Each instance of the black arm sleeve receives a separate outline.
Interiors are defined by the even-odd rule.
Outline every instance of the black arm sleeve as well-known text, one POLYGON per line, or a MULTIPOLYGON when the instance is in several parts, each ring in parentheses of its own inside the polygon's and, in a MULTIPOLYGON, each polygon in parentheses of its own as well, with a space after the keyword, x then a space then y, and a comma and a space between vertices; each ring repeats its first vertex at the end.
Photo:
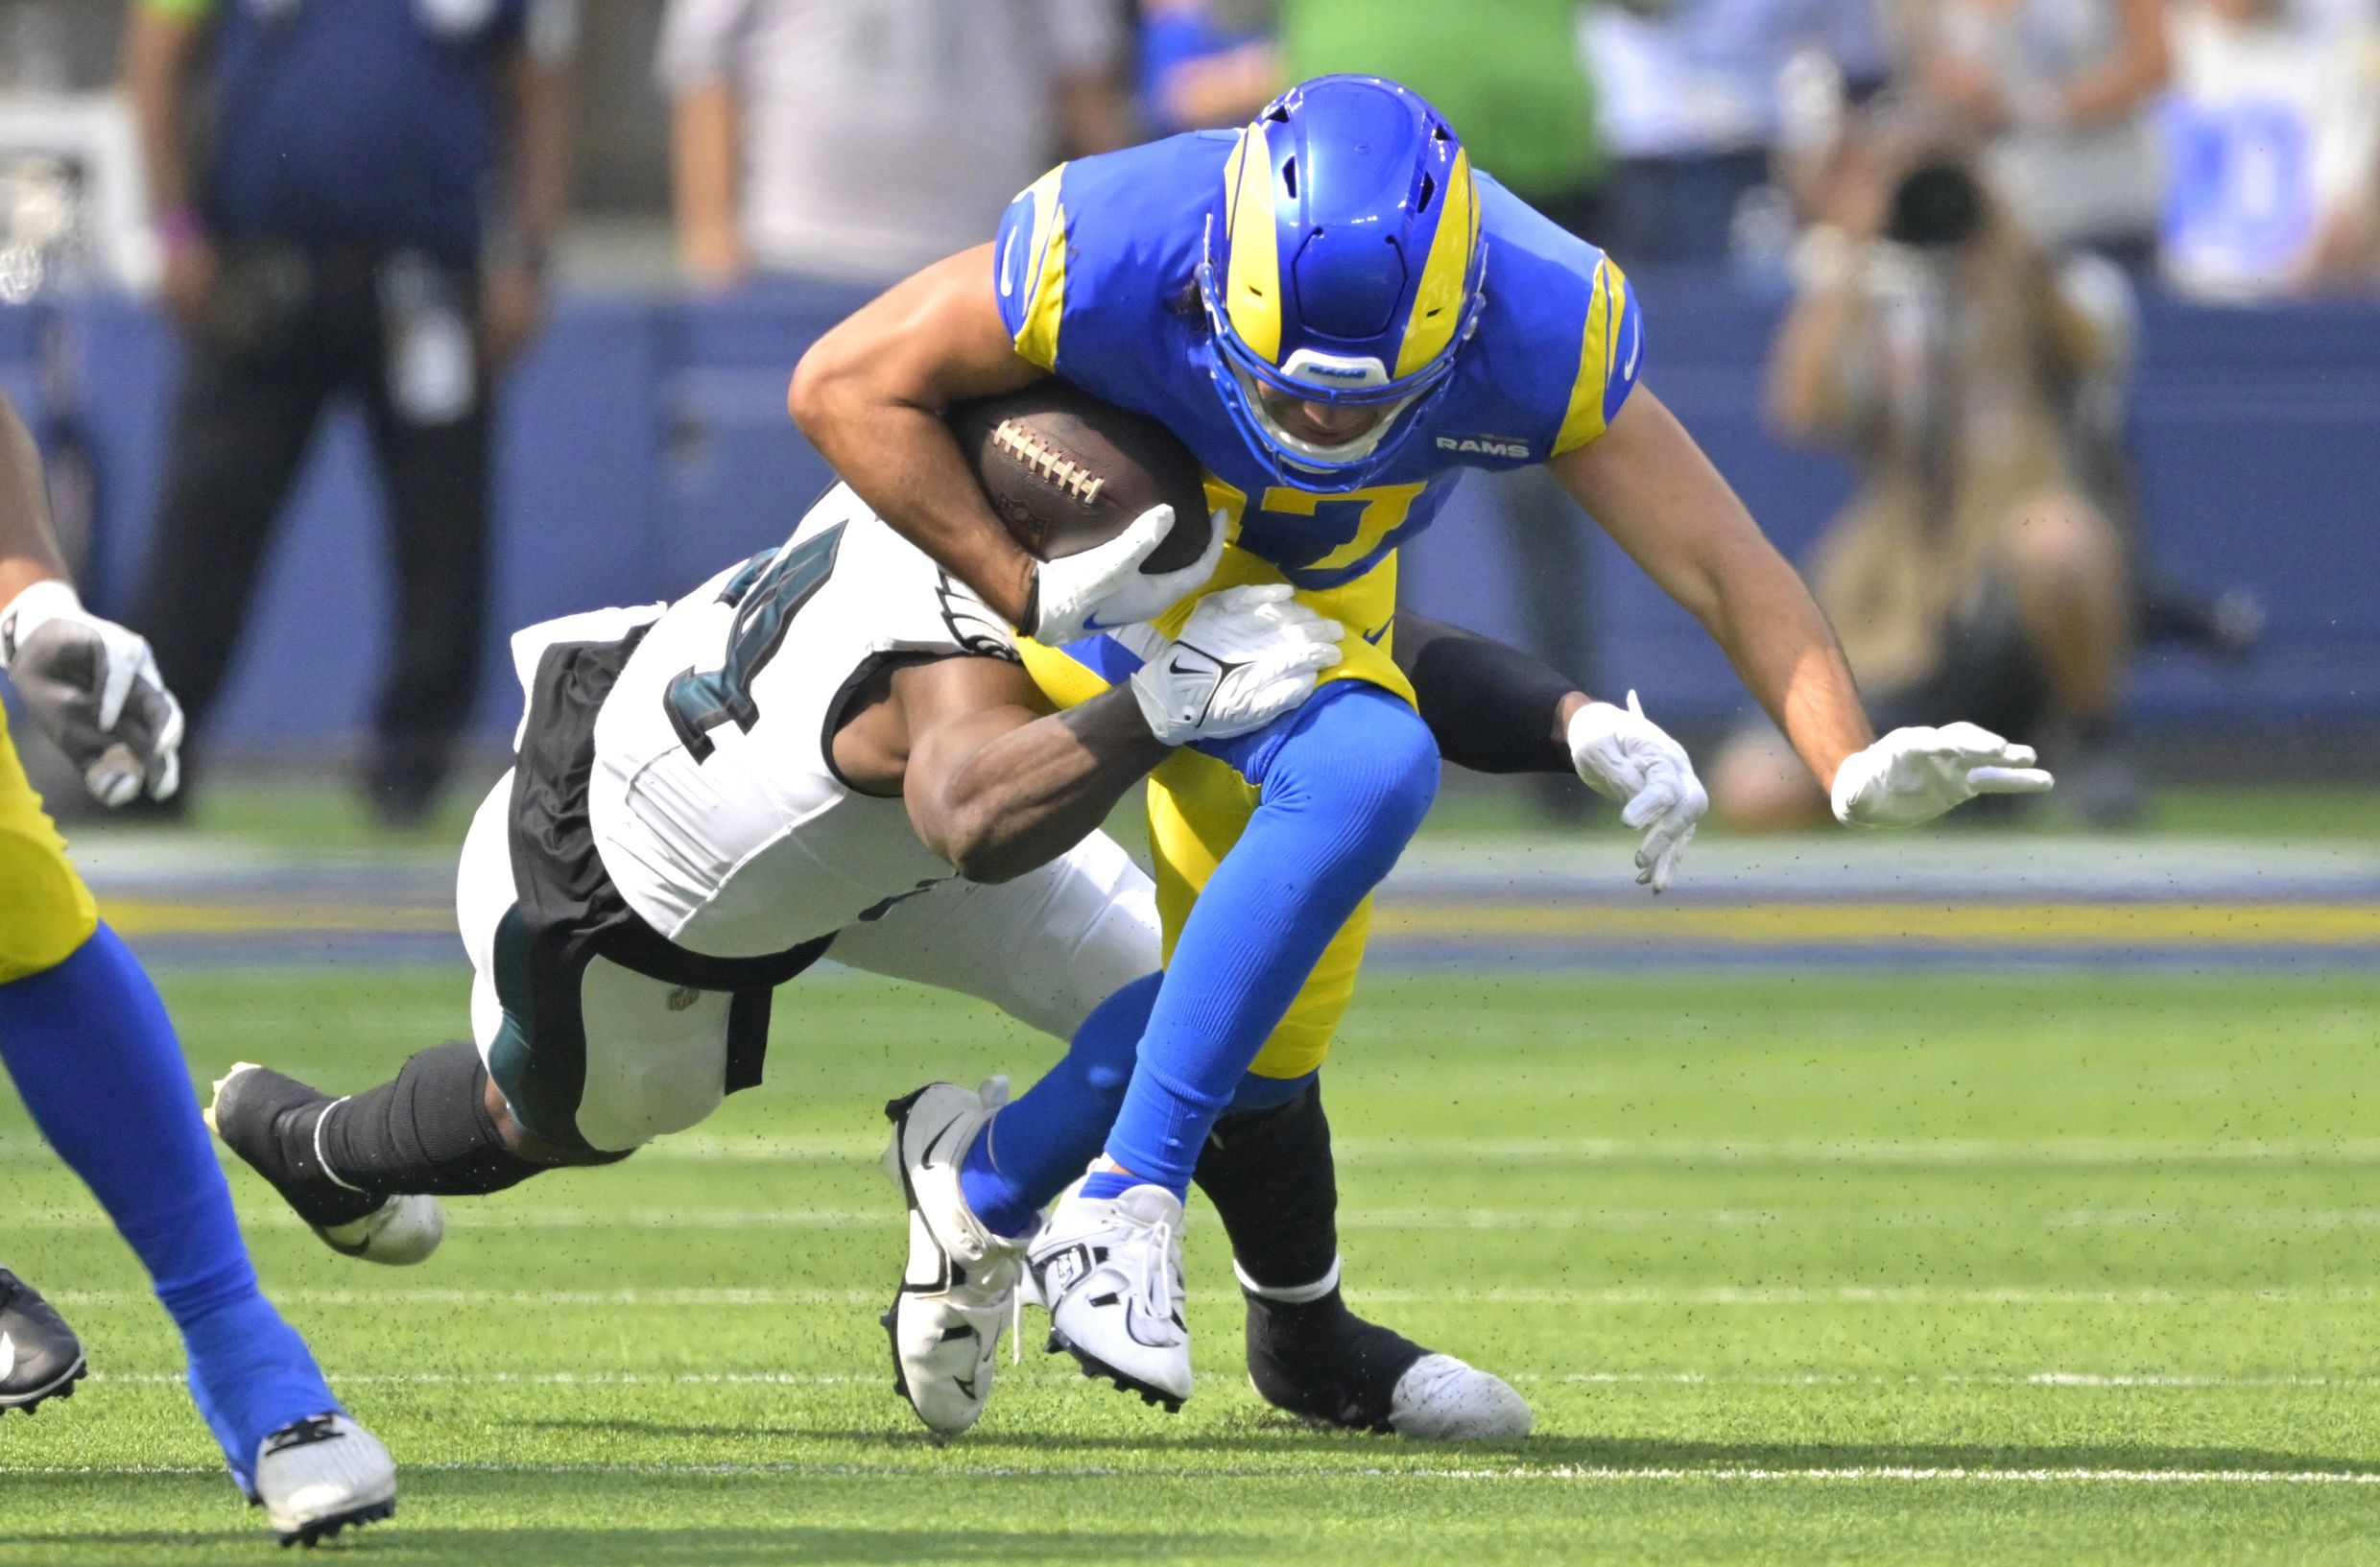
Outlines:
POLYGON ((1559 703, 1576 688, 1572 681, 1534 655, 1479 634, 1399 607, 1392 647, 1394 661, 1414 684, 1420 712, 1445 760, 1467 770, 1490 773, 1570 772, 1574 768, 1566 748, 1554 741, 1554 719, 1559 703))

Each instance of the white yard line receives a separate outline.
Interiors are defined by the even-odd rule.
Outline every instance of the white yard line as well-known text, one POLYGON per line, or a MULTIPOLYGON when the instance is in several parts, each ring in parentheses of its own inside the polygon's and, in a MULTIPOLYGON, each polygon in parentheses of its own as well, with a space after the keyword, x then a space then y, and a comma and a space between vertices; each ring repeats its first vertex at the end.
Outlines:
MULTIPOLYGON (((872 1465, 815 1463, 693 1463, 613 1461, 534 1463, 462 1461, 408 1463, 406 1473, 655 1478, 772 1476, 920 1481, 940 1484, 953 1479, 1025 1480, 1131 1478, 1140 1481, 1203 1482, 1217 1480, 1412 1480, 1605 1483, 1645 1482, 1719 1484, 1808 1483, 1978 1483, 2003 1484, 2286 1485, 2380 1485, 2380 1472, 2323 1470, 2209 1470, 2055 1467, 2022 1469, 1874 1465, 1792 1467, 1730 1466, 1473 1465, 1459 1467, 1361 1465, 1202 1466, 1134 1469, 1112 1465, 872 1465)), ((221 1468, 196 1465, 16 1465, 10 1472, 24 1475, 119 1477, 180 1475, 220 1476, 221 1468)))
MULTIPOLYGON (((1994 1229, 2025 1226, 2046 1230, 2135 1229, 2143 1228, 2295 1232, 2380 1228, 2380 1209, 2067 1208, 1866 1206, 1862 1207, 1573 1209, 1544 1208, 1358 1209, 1339 1215, 1341 1230, 1404 1232, 1779 1230, 1868 1228, 1922 1229, 1994 1229)), ((809 1230, 898 1231, 902 1216, 887 1209, 656 1207, 475 1207, 465 1204, 447 1209, 448 1228, 459 1231, 658 1229, 681 1232, 726 1230, 809 1230)), ((12 1229, 105 1232, 111 1223, 96 1210, 29 1211, 9 1220, 12 1229)), ((290 1231, 305 1226, 286 1210, 270 1209, 243 1216, 248 1227, 290 1231)))
MULTIPOLYGON (((2081 1372, 1888 1374, 1848 1372, 1759 1373, 1609 1370, 1553 1374, 1514 1372, 1504 1379, 1519 1386, 1653 1387, 1706 1387, 1718 1389, 1885 1389, 1961 1388, 2107 1390, 2364 1390, 2380 1389, 2380 1375, 2101 1373, 2081 1372)), ((326 1372, 335 1386, 438 1386, 566 1388, 802 1387, 882 1386, 889 1380, 885 1373, 754 1371, 733 1372, 523 1371, 482 1370, 465 1372, 326 1372)), ((131 1386, 181 1386, 185 1379, 179 1372, 92 1372, 92 1382, 131 1386)), ((1079 1380, 1069 1364, 1044 1372, 1005 1367, 1001 1375, 1073 1387, 1079 1380)))
MULTIPOLYGON (((1717 1286, 1626 1286, 1566 1289, 1534 1288, 1433 1289, 1352 1288, 1354 1305, 1683 1306, 1815 1306, 1835 1305, 2176 1306, 2366 1304, 2380 1300, 2380 1286, 2288 1286, 2243 1290, 2189 1290, 2151 1287, 2102 1290, 2023 1286, 1842 1285, 1800 1288, 1717 1286)), ((724 1308, 883 1305, 887 1289, 786 1288, 628 1288, 589 1291, 394 1288, 381 1289, 286 1289, 272 1292, 283 1303, 348 1307, 472 1307, 477 1306, 724 1308)), ((152 1297, 138 1292, 50 1290, 47 1296, 62 1305, 107 1306, 146 1305, 152 1297)), ((1237 1303, 1238 1291, 1190 1290, 1194 1303, 1237 1303)))
MULTIPOLYGON (((1466 1162, 1694 1165, 1837 1164, 1961 1168, 1979 1166, 2048 1167, 2161 1165, 2177 1163, 2380 1165, 2380 1138, 2282 1138, 2201 1142, 2174 1139, 2078 1138, 1657 1138, 1356 1135, 1337 1137, 1334 1150, 1343 1164, 1466 1162)), ((696 1132, 656 1142, 635 1154, 635 1163, 873 1163, 883 1150, 882 1137, 843 1134, 762 1135, 696 1132)), ((0 1162, 54 1164, 54 1155, 30 1133, 0 1134, 0 1162)))

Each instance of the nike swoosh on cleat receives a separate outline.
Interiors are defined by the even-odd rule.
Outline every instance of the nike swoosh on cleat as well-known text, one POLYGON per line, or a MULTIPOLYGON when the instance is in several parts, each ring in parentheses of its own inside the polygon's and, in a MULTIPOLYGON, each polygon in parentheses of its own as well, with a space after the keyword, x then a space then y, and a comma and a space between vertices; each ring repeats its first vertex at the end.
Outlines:
POLYGON ((11 1337, 5 1333, 0 1333, 0 1381, 4 1381, 14 1369, 16 1355, 15 1347, 11 1337))
POLYGON ((920 1169, 929 1170, 937 1168, 938 1154, 950 1136, 959 1129, 962 1122, 954 1120, 943 1128, 928 1146, 919 1158, 920 1169))

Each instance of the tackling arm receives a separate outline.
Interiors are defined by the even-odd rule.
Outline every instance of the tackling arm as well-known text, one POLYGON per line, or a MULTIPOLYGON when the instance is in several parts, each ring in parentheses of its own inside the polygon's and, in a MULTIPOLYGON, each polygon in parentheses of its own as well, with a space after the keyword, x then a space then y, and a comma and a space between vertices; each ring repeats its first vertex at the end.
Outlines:
POLYGON ((1177 746, 1250 733, 1297 706, 1312 694, 1321 671, 1338 662, 1344 628, 1295 603, 1286 583, 1230 588, 1201 601, 1181 631, 1120 686, 1063 714, 1050 714, 1022 667, 982 658, 948 659, 896 673, 891 694, 904 721, 902 787, 919 838, 972 880, 1004 881, 1055 858, 1096 828, 1125 791, 1177 746))
POLYGON ((1170 752, 1154 735, 1127 687, 1119 687, 1068 711, 1053 714, 1023 669, 1004 661, 970 656, 914 666, 893 676, 893 698, 905 715, 912 744, 903 786, 909 811, 920 840, 971 881, 1004 882, 1059 857, 1098 828, 1122 795, 1170 752))

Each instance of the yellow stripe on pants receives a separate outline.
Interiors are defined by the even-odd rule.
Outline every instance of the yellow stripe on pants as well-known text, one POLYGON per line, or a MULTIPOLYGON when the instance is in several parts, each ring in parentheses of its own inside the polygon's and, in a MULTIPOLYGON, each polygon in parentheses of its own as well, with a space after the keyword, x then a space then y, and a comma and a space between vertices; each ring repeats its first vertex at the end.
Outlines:
POLYGON ((66 857, 65 844, 31 785, 7 732, 5 721, 0 721, 0 985, 50 969, 75 952, 96 931, 97 912, 92 896, 66 857))

